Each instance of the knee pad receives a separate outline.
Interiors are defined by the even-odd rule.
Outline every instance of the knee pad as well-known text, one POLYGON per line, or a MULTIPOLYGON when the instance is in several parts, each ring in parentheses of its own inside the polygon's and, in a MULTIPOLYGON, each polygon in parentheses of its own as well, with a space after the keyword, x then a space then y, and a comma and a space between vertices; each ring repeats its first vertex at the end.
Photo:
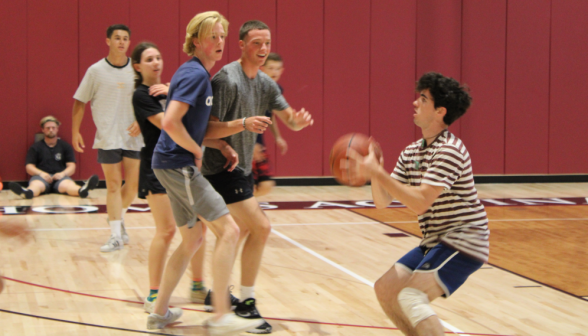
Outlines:
POLYGON ((408 287, 403 289, 399 292, 398 299, 399 304, 402 310, 414 328, 420 322, 425 319, 436 314, 430 306, 427 294, 417 289, 408 287))

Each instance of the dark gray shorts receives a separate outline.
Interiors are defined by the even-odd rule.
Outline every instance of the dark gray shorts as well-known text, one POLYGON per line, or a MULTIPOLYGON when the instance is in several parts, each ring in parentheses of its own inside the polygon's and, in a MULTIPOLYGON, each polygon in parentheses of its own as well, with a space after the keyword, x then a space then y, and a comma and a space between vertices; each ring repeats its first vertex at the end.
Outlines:
POLYGON ((49 183, 42 178, 41 176, 37 175, 35 176, 34 176, 30 179, 29 184, 29 186, 31 182, 36 180, 42 182, 45 186, 45 190, 41 193, 43 194, 47 194, 52 192, 57 193, 59 193, 58 188, 61 182, 65 180, 73 180, 68 176, 66 176, 60 180, 49 183))
POLYGON ((123 159, 123 157, 140 160, 140 151, 127 150, 121 149, 114 149, 110 150, 98 149, 98 155, 97 159, 98 163, 103 164, 115 164, 121 162, 123 159))
POLYGON ((199 215, 208 221, 213 221, 229 213, 223 198, 214 189, 195 166, 188 166, 177 169, 154 169, 155 174, 160 183, 164 186, 170 199, 172 210, 177 226, 180 227, 187 224, 189 228, 193 227, 197 220, 197 216, 199 215))

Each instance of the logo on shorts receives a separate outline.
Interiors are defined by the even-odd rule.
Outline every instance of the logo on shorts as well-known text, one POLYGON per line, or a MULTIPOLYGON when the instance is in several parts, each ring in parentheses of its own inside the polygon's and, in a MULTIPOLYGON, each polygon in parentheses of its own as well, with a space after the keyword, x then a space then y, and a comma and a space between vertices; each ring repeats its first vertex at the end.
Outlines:
POLYGON ((55 155, 55 159, 56 161, 60 161, 62 157, 61 153, 56 153, 55 155))
POLYGON ((431 265, 429 264, 431 263, 424 263, 421 267, 421 269, 429 269, 431 265))
POLYGON ((235 192, 236 194, 243 193, 243 189, 241 188, 239 189, 235 189, 235 192))
POLYGON ((213 96, 209 96, 208 98, 207 96, 206 102, 206 106, 212 106, 213 102, 213 96))

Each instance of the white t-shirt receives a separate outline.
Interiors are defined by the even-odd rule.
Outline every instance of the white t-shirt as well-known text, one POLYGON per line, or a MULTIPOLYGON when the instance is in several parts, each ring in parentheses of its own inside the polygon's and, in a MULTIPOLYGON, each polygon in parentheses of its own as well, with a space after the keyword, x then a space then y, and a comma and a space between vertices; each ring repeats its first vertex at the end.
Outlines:
POLYGON ((142 135, 131 137, 128 133, 127 129, 135 120, 132 104, 132 97, 134 90, 134 74, 130 59, 126 65, 121 67, 113 66, 105 58, 90 66, 88 69, 74 96, 75 99, 83 103, 91 102, 92 117, 97 129, 94 141, 93 148, 109 150, 114 149, 122 149, 139 151, 144 145, 142 135))

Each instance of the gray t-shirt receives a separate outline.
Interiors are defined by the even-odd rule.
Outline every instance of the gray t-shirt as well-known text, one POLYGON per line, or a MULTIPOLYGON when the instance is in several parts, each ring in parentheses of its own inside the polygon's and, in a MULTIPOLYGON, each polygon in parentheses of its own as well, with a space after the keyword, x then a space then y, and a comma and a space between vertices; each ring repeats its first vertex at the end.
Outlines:
MULTIPOLYGON (((248 78, 244 72, 240 63, 236 61, 223 67, 212 79, 212 86, 214 99, 210 116, 218 117, 220 121, 230 121, 255 116, 264 116, 267 110, 283 111, 289 107, 276 82, 260 70, 254 79, 248 78)), ((253 151, 258 134, 245 130, 223 139, 239 154, 239 167, 247 175, 251 174, 253 151)), ((222 172, 227 159, 217 149, 206 148, 203 161, 202 170, 203 175, 210 175, 222 172)))

